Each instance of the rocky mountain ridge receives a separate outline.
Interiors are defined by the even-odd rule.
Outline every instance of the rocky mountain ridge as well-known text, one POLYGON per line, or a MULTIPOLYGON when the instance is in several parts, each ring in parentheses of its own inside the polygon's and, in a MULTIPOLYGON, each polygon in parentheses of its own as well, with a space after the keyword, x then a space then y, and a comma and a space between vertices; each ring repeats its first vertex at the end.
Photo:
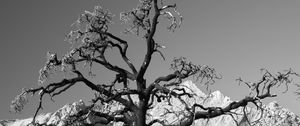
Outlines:
MULTIPOLYGON (((243 109, 239 108, 232 112, 237 114, 227 115, 223 115, 215 118, 207 119, 200 119, 195 121, 193 125, 196 126, 237 126, 235 125, 244 126, 248 126, 250 121, 252 125, 259 126, 300 126, 300 117, 279 105, 277 102, 273 102, 262 106, 263 110, 263 114, 261 116, 261 111, 254 108, 248 107, 246 116, 243 113, 243 109), (257 121, 256 120, 261 117, 261 119, 257 121)), ((172 97, 169 102, 165 100, 161 102, 155 102, 154 107, 148 111, 149 116, 147 122, 155 119, 159 119, 163 120, 168 124, 180 125, 180 121, 184 119, 183 106, 182 101, 172 97), (166 109, 175 112, 172 114, 165 114, 166 109)), ((186 103, 190 105, 196 103, 201 104, 205 106, 222 107, 226 106, 232 102, 230 98, 224 95, 219 91, 215 91, 209 94, 204 93, 191 81, 186 81, 179 86, 186 89, 186 91, 194 94, 193 98, 183 98, 186 103)), ((54 125, 59 126, 65 126, 68 121, 70 116, 87 107, 84 102, 81 100, 72 104, 68 104, 53 113, 40 114, 36 119, 40 124, 54 125)), ((0 121, 0 126, 24 126, 28 124, 32 121, 32 117, 27 119, 5 120, 0 121)), ((114 106, 113 110, 116 110, 122 108, 122 106, 114 106)), ((118 126, 122 125, 122 123, 115 123, 110 125, 118 126)), ((88 120, 93 122, 94 118, 93 117, 89 117, 88 120)), ((132 96, 132 99, 137 99, 137 96, 132 96)), ((159 126, 159 123, 154 125, 159 126)))

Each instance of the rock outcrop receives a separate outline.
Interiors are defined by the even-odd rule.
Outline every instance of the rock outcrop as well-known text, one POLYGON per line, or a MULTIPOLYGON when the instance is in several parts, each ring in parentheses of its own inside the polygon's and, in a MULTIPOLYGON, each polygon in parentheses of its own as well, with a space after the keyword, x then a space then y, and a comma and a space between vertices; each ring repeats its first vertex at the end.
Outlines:
MULTIPOLYGON (((300 126, 300 117, 296 115, 288 110, 282 107, 276 102, 272 102, 267 105, 262 105, 263 111, 262 115, 261 111, 250 107, 246 108, 247 114, 243 114, 243 108, 239 108, 231 112, 238 113, 231 115, 223 115, 215 118, 207 119, 200 119, 195 121, 193 125, 198 126, 235 126, 237 125, 242 126, 246 126, 250 125, 248 121, 252 122, 252 125, 259 126, 300 126)), ((184 104, 178 98, 173 98, 160 102, 154 102, 154 107, 148 111, 149 114, 147 122, 156 119, 164 120, 168 124, 175 124, 180 125, 180 121, 184 120, 185 115, 184 104), (171 114, 165 114, 166 110, 175 112, 171 114)), ((209 94, 204 93, 191 81, 187 81, 182 83, 180 87, 185 88, 187 92, 193 93, 195 95, 191 98, 187 97, 181 98, 189 105, 196 103, 201 104, 205 106, 224 107, 232 102, 229 97, 225 96, 219 91, 215 91, 209 94)), ((75 114, 86 107, 83 101, 79 100, 81 101, 66 105, 60 109, 53 113, 40 114, 36 119, 40 124, 45 124, 49 125, 51 124, 57 126, 65 126, 69 119, 69 117, 75 114)), ((32 117, 27 119, 13 120, 4 120, 0 121, 0 126, 24 126, 28 124, 32 121, 32 117)), ((114 106, 112 110, 116 110, 122 108, 121 106, 114 106)), ((117 126, 122 125, 121 123, 116 123, 113 125, 117 126)), ((132 96, 133 99, 137 99, 137 96, 132 96)), ((90 120, 94 120, 91 117, 90 120)), ((154 124, 158 126, 160 124, 154 124)))
MULTIPOLYGON (((56 112, 52 113, 41 114, 36 117, 36 122, 38 122, 40 124, 44 124, 58 126, 65 126, 66 123, 71 115, 73 115, 77 113, 81 110, 85 108, 86 106, 82 100, 78 101, 71 104, 68 104, 64 106, 58 110, 56 112)), ((26 126, 30 123, 32 122, 32 118, 27 118, 29 119, 24 119, 8 120, 4 120, 0 121, 0 126, 26 126)))
MULTIPOLYGON (((274 101, 266 105, 262 105, 263 111, 259 109, 248 107, 246 109, 246 115, 244 115, 243 108, 239 108, 231 112, 237 113, 238 114, 227 115, 223 115, 215 118, 207 119, 200 119, 195 121, 194 124, 196 126, 237 126, 235 125, 244 126, 249 126, 249 122, 251 122, 251 125, 260 126, 300 126, 300 117, 279 105, 276 101, 274 101)), ((206 107, 210 106, 213 107, 224 107, 230 104, 232 101, 229 97, 225 96, 219 91, 215 91, 209 94, 204 94, 200 89, 195 86, 192 81, 187 81, 183 83, 182 82, 181 87, 183 87, 188 91, 192 92, 196 95, 192 98, 187 97, 183 98, 189 105, 196 103, 204 105, 206 107)), ((157 119, 167 118, 166 121, 169 124, 180 124, 179 119, 184 118, 184 114, 169 114, 167 117, 163 114, 166 107, 169 110, 174 110, 174 112, 182 112, 183 104, 177 99, 170 99, 172 107, 166 102, 161 102, 156 104, 154 108, 150 112, 152 118, 157 119)))

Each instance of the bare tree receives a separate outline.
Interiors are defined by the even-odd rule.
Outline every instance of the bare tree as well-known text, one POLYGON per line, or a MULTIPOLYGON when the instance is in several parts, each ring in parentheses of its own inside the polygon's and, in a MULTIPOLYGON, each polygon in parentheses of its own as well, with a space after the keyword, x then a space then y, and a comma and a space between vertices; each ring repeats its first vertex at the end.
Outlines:
MULTIPOLYGON (((42 107, 43 98, 47 93, 52 97, 59 95, 78 83, 82 83, 96 93, 91 105, 74 116, 75 118, 69 124, 80 121, 87 125, 104 124, 108 124, 114 122, 123 122, 124 125, 148 126, 158 123, 166 125, 164 120, 159 119, 147 120, 147 111, 153 107, 154 102, 159 102, 173 98, 179 99, 184 103, 181 97, 193 97, 193 95, 184 88, 179 86, 183 80, 191 76, 195 77, 206 85, 214 84, 215 79, 220 79, 220 77, 213 68, 207 66, 194 64, 183 57, 175 58, 171 64, 171 67, 174 72, 168 75, 159 77, 152 82, 146 82, 145 74, 152 59, 153 54, 157 52, 164 58, 161 50, 166 47, 158 44, 154 36, 160 20, 166 19, 170 21, 168 29, 172 31, 180 26, 183 18, 177 10, 176 4, 168 2, 165 0, 140 0, 138 6, 134 9, 120 14, 120 19, 131 26, 126 31, 142 37, 147 45, 147 50, 141 65, 138 69, 127 56, 127 51, 129 44, 127 41, 110 32, 109 27, 112 21, 112 14, 98 6, 92 11, 85 11, 73 25, 77 28, 71 31, 66 39, 77 46, 60 59, 55 53, 48 53, 48 58, 45 66, 41 69, 40 74, 39 82, 41 86, 37 88, 24 89, 22 93, 14 100, 11 107, 16 111, 21 111, 27 100, 26 98, 27 94, 36 94, 38 91, 39 100, 39 104, 34 115, 32 123, 35 124, 35 118, 42 107), (77 67, 84 64, 92 68, 96 67, 95 63, 115 73, 111 83, 101 84, 104 82, 93 82, 87 77, 92 76, 92 72, 86 75, 77 67), (128 69, 123 68, 113 64, 107 60, 107 49, 116 48, 123 61, 128 65, 128 69), (65 78, 60 81, 52 83, 47 82, 48 77, 60 70, 66 72, 73 73, 74 76, 65 78), (105 105, 110 105, 119 104, 125 106, 114 112, 104 111, 98 111, 97 107, 105 105), (85 118, 89 113, 102 118, 93 124, 87 123, 85 118), (134 83, 136 86, 130 86, 129 83, 134 83), (136 95, 138 100, 131 98, 136 95)), ((222 115, 230 115, 235 113, 231 111, 241 107, 245 108, 250 103, 256 105, 258 109, 261 108, 261 100, 270 97, 275 97, 276 95, 271 93, 271 88, 283 85, 287 87, 291 84, 291 75, 299 75, 290 70, 274 75, 263 68, 264 74, 259 81, 254 83, 246 82, 239 78, 238 81, 248 86, 253 95, 250 95, 238 101, 233 102, 225 107, 207 107, 196 103, 192 105, 185 104, 185 116, 181 121, 180 125, 185 126, 189 126, 197 119, 207 119, 216 117, 222 115)), ((173 113, 169 111, 165 114, 173 113)))

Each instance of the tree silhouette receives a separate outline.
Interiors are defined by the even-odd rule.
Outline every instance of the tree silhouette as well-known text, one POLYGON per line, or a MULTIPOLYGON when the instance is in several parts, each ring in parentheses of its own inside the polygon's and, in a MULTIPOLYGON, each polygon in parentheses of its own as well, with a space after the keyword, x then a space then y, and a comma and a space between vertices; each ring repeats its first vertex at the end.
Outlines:
MULTIPOLYGON (((22 93, 12 102, 11 108, 18 112, 22 110, 27 101, 27 95, 38 93, 39 99, 39 104, 31 124, 35 124, 35 118, 42 107, 43 98, 47 93, 52 97, 60 94, 80 82, 92 90, 96 92, 91 104, 87 108, 72 116, 75 120, 70 120, 70 125, 76 122, 81 122, 86 125, 103 124, 107 124, 115 122, 121 122, 125 125, 143 126, 156 124, 169 125, 162 119, 154 119, 152 120, 148 117, 147 110, 153 108, 154 102, 158 102, 167 101, 171 98, 177 98, 185 105, 184 109, 185 115, 181 121, 180 125, 185 126, 191 125, 197 119, 208 119, 223 115, 235 114, 231 111, 241 107, 245 108, 250 103, 254 104, 259 110, 261 107, 261 100, 270 97, 275 97, 276 95, 271 93, 271 88, 283 85, 287 87, 292 83, 291 79, 291 75, 299 76, 291 69, 275 75, 262 68, 264 74, 260 80, 254 83, 246 82, 241 79, 237 80, 242 84, 246 84, 252 94, 238 101, 235 101, 224 107, 213 107, 201 105, 196 103, 192 105, 185 104, 183 97, 193 97, 192 93, 179 86, 183 80, 193 75, 204 84, 209 85, 214 83, 216 79, 220 79, 220 77, 213 68, 203 65, 196 65, 189 61, 183 57, 175 58, 171 64, 171 69, 175 71, 169 75, 158 77, 152 82, 147 82, 145 75, 152 59, 153 54, 157 52, 164 60, 164 56, 160 49, 166 48, 158 43, 154 36, 156 32, 160 20, 166 19, 171 22, 167 28, 172 31, 179 28, 183 18, 177 10, 176 4, 164 3, 167 0, 140 0, 138 6, 134 9, 120 14, 120 19, 131 26, 125 31, 142 37, 147 46, 147 50, 141 65, 138 69, 127 56, 127 50, 129 45, 127 41, 111 33, 109 27, 112 22, 112 14, 106 10, 98 6, 92 11, 87 11, 83 13, 73 25, 76 28, 70 32, 67 37, 67 41, 71 42, 75 47, 67 54, 61 58, 58 58, 57 54, 49 52, 47 61, 45 65, 40 71, 39 83, 42 84, 37 88, 23 89, 22 93), (77 67, 83 65, 87 65, 92 69, 96 67, 95 64, 105 67, 106 69, 115 73, 111 83, 105 84, 100 84, 103 82, 94 82, 88 79, 94 74, 91 71, 85 74, 77 67), (113 64, 107 60, 107 50, 111 48, 116 48, 123 61, 128 65, 127 69, 113 64), (57 82, 51 83, 47 82, 47 78, 58 71, 74 73, 72 77, 68 77, 57 82), (100 111, 99 107, 104 106, 120 105, 124 106, 113 112, 109 111, 100 111), (92 124, 85 121, 85 117, 90 114, 102 118, 92 124), (134 100, 133 95, 138 96, 134 100), (135 86, 128 85, 134 83, 135 86)), ((169 111, 164 114, 173 113, 169 111)), ((38 124, 42 126, 47 124, 38 124)))

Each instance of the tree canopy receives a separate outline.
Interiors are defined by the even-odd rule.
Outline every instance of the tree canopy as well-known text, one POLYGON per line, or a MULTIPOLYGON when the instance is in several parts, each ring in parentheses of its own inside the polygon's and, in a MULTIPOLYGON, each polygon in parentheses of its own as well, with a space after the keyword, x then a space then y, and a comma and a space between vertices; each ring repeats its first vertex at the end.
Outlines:
POLYGON ((246 85, 249 89, 250 95, 238 101, 234 101, 225 107, 217 107, 205 106, 196 103, 192 105, 185 104, 182 97, 193 97, 193 95, 184 88, 179 86, 184 80, 192 76, 203 84, 208 86, 214 83, 216 79, 221 79, 221 77, 214 68, 204 65, 197 65, 183 57, 174 58, 170 66, 173 72, 167 75, 158 77, 152 82, 148 81, 145 75, 150 64, 154 53, 158 53, 165 60, 164 54, 160 51, 166 47, 161 45, 155 37, 160 20, 166 20, 171 23, 166 29, 173 31, 180 27, 183 19, 182 15, 178 12, 176 4, 166 0, 140 0, 136 8, 120 13, 120 20, 129 26, 125 31, 126 34, 132 34, 133 36, 142 37, 147 48, 146 53, 140 65, 136 66, 127 55, 127 48, 135 42, 130 42, 112 33, 109 28, 112 24, 113 14, 97 5, 92 11, 86 11, 71 25, 76 28, 67 35, 66 40, 72 44, 72 50, 60 58, 56 53, 48 52, 46 64, 40 71, 39 81, 40 86, 36 88, 23 89, 22 93, 12 102, 12 109, 18 112, 22 110, 27 101, 27 95, 38 93, 39 103, 33 118, 32 124, 36 124, 35 119, 41 109, 44 96, 48 94, 52 97, 59 95, 78 83, 82 83, 96 93, 91 99, 93 103, 84 110, 75 115, 75 120, 69 123, 81 122, 87 125, 104 124, 108 124, 116 122, 121 122, 125 125, 149 126, 158 123, 162 125, 167 125, 163 119, 156 119, 146 121, 148 117, 147 110, 151 109, 155 102, 159 102, 173 98, 178 98, 184 105, 185 116, 179 125, 186 126, 191 125, 196 119, 208 119, 227 114, 235 114, 230 112, 240 107, 244 108, 250 104, 256 105, 257 109, 261 109, 261 100, 266 98, 275 97, 277 95, 272 93, 271 89, 280 86, 286 86, 286 92, 292 83, 292 76, 300 76, 291 69, 273 74, 265 69, 260 69, 263 73, 262 77, 257 82, 248 82, 238 78, 239 83, 246 85), (78 66, 87 65, 89 69, 101 66, 115 73, 111 80, 111 83, 95 82, 89 79, 94 76, 91 70, 87 74, 78 66), (115 64, 107 59, 108 54, 107 49, 116 48, 123 61, 128 67, 124 68, 115 64), (60 71, 71 73, 73 75, 56 82, 50 83, 46 79, 60 71), (114 112, 99 111, 99 107, 106 105, 114 105, 119 104, 125 106, 114 112), (90 124, 83 119, 90 114, 103 118, 94 124, 90 124), (137 100, 132 98, 133 95, 138 95, 137 100))

